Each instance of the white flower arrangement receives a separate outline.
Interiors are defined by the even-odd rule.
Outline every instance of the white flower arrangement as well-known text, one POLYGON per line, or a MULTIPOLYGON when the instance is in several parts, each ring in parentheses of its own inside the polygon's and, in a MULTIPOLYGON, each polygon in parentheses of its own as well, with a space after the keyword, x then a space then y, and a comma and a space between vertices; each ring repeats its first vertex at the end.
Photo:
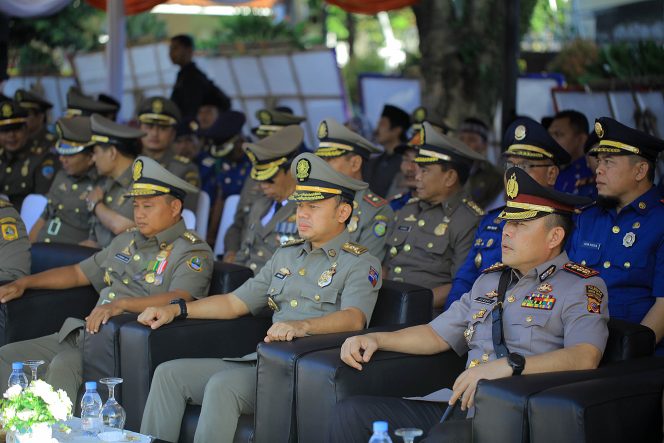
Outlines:
POLYGON ((49 384, 41 380, 35 380, 25 390, 19 385, 11 386, 3 395, 3 399, 0 400, 0 418, 6 430, 26 432, 35 424, 45 423, 50 425, 58 421, 65 421, 72 413, 72 403, 67 394, 62 390, 56 390, 49 384))

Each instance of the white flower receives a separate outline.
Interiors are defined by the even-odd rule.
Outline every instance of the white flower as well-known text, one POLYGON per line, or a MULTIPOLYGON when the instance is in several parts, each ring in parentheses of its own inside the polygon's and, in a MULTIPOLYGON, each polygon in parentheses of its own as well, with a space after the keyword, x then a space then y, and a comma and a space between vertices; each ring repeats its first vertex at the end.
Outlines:
POLYGON ((14 418, 16 414, 16 410, 15 407, 11 406, 8 406, 4 411, 4 417, 6 421, 10 420, 14 418))
POLYGON ((48 406, 48 410, 57 421, 66 420, 70 412, 70 408, 63 404, 54 404, 48 406))
POLYGON ((47 395, 54 392, 52 386, 42 380, 37 380, 32 382, 28 389, 30 391, 37 396, 41 397, 45 399, 47 395))
POLYGON ((30 410, 24 410, 19 412, 18 411, 17 418, 23 421, 27 421, 34 417, 35 415, 34 411, 30 410))
POLYGON ((10 387, 5 391, 4 395, 3 393, 4 398, 13 399, 20 395, 22 391, 22 387, 19 385, 14 385, 10 387))

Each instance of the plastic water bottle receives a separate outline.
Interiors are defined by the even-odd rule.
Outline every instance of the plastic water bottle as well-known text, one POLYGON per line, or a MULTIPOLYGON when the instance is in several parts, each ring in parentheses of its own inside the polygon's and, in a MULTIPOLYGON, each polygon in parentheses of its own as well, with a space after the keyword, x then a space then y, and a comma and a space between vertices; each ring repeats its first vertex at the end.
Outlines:
POLYGON ((85 433, 96 436, 98 434, 102 431, 102 417, 101 419, 102 401, 100 396, 97 392, 97 383, 93 381, 85 382, 86 391, 81 400, 81 428, 85 433))
POLYGON ((23 370, 23 362, 12 362, 12 372, 8 380, 8 387, 10 387, 19 384, 24 390, 28 385, 28 380, 23 370))
POLYGON ((385 421, 374 421, 373 424, 373 434, 368 443, 393 443, 388 433, 388 423, 385 421))

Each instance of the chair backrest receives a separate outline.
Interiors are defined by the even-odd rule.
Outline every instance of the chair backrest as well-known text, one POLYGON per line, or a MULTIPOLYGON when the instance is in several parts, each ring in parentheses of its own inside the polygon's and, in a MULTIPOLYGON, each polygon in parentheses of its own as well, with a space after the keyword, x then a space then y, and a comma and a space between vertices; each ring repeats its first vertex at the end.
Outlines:
POLYGON ((196 213, 196 231, 201 238, 203 239, 207 238, 207 234, 209 219, 211 202, 210 197, 208 193, 202 190, 199 191, 196 213))
POLYGON ((188 209, 184 209, 182 212, 182 217, 185 223, 186 228, 189 230, 195 230, 196 226, 196 216, 192 211, 188 209))
POLYGON ((236 211, 239 203, 240 197, 239 195, 232 195, 227 197, 225 201, 222 215, 216 239, 214 253, 215 257, 224 254, 224 238, 227 231, 233 222, 236 211))
POLYGON ((409 283, 399 282, 388 280, 383 280, 383 284, 380 290, 370 323, 369 327, 396 325, 400 325, 409 326, 431 322, 433 295, 431 290, 409 283))
POLYGON ((100 249, 72 244, 58 243, 40 243, 34 243, 31 247, 31 254, 32 258, 31 265, 31 274, 33 274, 57 267, 70 265, 79 263, 90 256, 99 251, 100 249))
POLYGON ((247 280, 253 277, 253 271, 246 267, 235 264, 225 263, 219 261, 215 261, 213 270, 212 279, 210 287, 210 295, 226 293, 231 292, 239 287, 247 280))
POLYGON ((21 217, 26 227, 27 232, 29 233, 35 223, 44 210, 47 204, 47 200, 46 196, 39 194, 28 194, 22 203, 21 212, 21 217))

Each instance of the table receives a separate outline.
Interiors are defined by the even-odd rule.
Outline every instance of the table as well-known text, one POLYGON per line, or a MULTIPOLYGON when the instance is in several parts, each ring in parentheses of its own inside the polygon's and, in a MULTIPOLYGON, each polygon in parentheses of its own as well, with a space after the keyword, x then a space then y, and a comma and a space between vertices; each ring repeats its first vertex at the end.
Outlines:
MULTIPOLYGON (((81 421, 79 417, 74 417, 64 422, 59 422, 53 425, 53 432, 52 436, 59 442, 86 443, 99 443, 103 441, 99 438, 94 436, 85 435, 81 430, 81 421), (66 433, 61 431, 61 424, 71 427, 71 433, 66 433)), ((125 439, 118 442, 152 443, 152 437, 130 431, 125 431, 125 439)), ((103 430, 107 431, 112 430, 112 428, 106 428, 103 430)))

